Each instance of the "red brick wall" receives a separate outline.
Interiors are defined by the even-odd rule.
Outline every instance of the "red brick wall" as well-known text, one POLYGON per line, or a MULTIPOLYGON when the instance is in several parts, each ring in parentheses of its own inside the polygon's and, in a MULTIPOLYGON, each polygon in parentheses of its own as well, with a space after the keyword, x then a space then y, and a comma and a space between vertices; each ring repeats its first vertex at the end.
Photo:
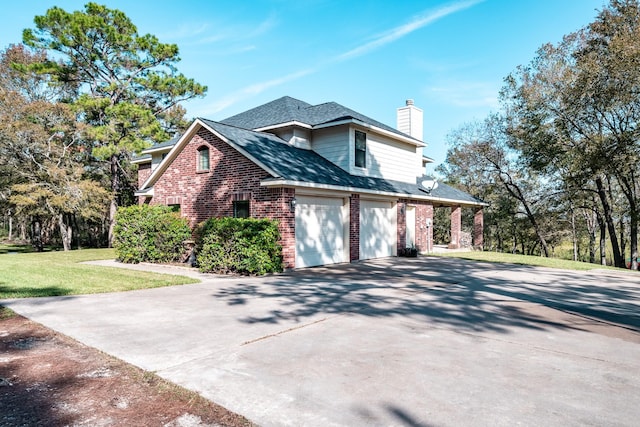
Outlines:
MULTIPOLYGON (((140 189, 145 181, 146 181, 151 174, 152 170, 151 169, 151 162, 148 163, 138 164, 138 172, 137 176, 138 180, 137 179, 138 184, 137 188, 140 189)), ((149 204, 149 198, 139 197, 138 200, 138 204, 142 205, 143 204, 149 204)))
POLYGON ((359 230, 360 220, 360 203, 359 194, 352 194, 350 197, 350 207, 349 230, 350 259, 350 261, 359 260, 359 244, 360 234, 359 230))
POLYGON ((476 208, 474 214, 474 219, 473 242, 473 247, 478 250, 483 250, 483 208, 476 208))
POLYGON ((271 189, 260 186, 260 181, 269 176, 269 174, 224 142, 205 129, 201 129, 185 146, 154 185, 154 195, 151 204, 180 204, 181 214, 190 220, 192 226, 212 217, 233 216, 233 200, 250 200, 250 216, 256 218, 268 218, 278 220, 281 233, 285 268, 293 268, 295 264, 295 218, 289 207, 289 201, 296 195, 293 189, 271 189), (210 159, 210 169, 206 171, 196 171, 198 149, 203 145, 209 147, 210 159))
POLYGON ((139 190, 142 186, 142 185, 148 178, 151 174, 151 161, 147 163, 138 164, 138 188, 139 190))
POLYGON ((427 202, 415 200, 401 199, 398 203, 398 248, 404 248, 406 245, 406 206, 409 205, 415 206, 416 233, 415 240, 415 245, 419 252, 430 252, 433 248, 433 218, 434 210, 433 206, 427 202), (427 219, 431 219, 431 226, 427 226, 427 219), (402 211, 402 206, 404 206, 404 214, 402 211))
POLYGON ((406 207, 407 203, 404 201, 399 201, 397 204, 397 248, 398 250, 402 249, 406 247, 406 207))
POLYGON ((456 249, 460 248, 461 226, 461 206, 451 206, 451 241, 448 245, 450 249, 456 249))

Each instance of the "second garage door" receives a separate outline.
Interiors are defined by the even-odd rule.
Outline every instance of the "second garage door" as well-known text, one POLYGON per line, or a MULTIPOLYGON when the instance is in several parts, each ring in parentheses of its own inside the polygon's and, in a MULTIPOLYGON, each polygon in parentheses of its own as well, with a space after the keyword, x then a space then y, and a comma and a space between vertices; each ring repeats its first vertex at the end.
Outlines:
POLYGON ((394 202, 390 202, 361 200, 360 205, 360 242, 359 249, 360 259, 368 259, 391 256, 395 256, 397 241, 397 216, 394 202))
POLYGON ((295 264, 296 268, 338 263, 347 261, 345 251, 345 230, 346 216, 344 204, 344 200, 340 198, 306 197, 296 197, 295 220, 295 233, 296 247, 295 264))

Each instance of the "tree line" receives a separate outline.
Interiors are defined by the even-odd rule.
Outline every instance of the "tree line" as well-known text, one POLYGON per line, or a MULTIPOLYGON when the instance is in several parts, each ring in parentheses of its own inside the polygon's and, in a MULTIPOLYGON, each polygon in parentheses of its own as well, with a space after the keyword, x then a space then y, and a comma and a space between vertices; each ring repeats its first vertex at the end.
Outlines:
POLYGON ((640 144, 640 7, 637 0, 613 0, 597 14, 593 23, 565 36, 560 43, 543 45, 529 64, 519 66, 505 80, 500 95, 500 109, 482 120, 462 125, 448 136, 449 147, 446 162, 436 170, 446 179, 489 203, 485 211, 485 249, 551 256, 563 244, 570 243, 572 259, 638 269, 638 222, 640 218, 639 167, 640 144))
POLYGON ((155 142, 167 140, 184 130, 188 124, 181 102, 205 95, 207 88, 178 72, 179 52, 177 45, 161 43, 153 34, 140 35, 132 22, 123 12, 89 2, 82 11, 68 12, 55 6, 34 19, 35 28, 24 30, 22 42, 8 46, 0 55, 0 207, 4 234, 30 240, 37 250, 49 243, 59 244, 67 250, 76 245, 100 246, 111 244, 116 207, 134 203, 135 173, 129 159, 155 142))

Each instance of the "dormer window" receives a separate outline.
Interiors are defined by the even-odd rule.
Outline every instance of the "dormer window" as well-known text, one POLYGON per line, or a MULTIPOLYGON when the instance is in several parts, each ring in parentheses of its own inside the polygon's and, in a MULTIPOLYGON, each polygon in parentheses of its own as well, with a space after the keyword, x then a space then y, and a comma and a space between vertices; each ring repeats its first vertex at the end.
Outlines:
POLYGON ((197 171, 209 171, 210 165, 209 148, 206 146, 202 146, 197 149, 197 171))
POLYGON ((366 133, 355 130, 355 153, 354 157, 355 161, 354 163, 356 167, 366 168, 366 133))

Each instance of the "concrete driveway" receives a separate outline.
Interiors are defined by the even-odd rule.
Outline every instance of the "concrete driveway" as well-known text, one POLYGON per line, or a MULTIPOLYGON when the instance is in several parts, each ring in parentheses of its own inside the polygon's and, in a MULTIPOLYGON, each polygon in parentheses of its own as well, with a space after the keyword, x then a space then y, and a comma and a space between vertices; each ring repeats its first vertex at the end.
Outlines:
POLYGON ((640 418, 640 275, 606 271, 581 273, 530 267, 493 265, 452 259, 427 257, 416 259, 389 259, 301 271, 263 278, 224 278, 203 275, 203 283, 123 293, 0 301, 17 312, 65 334, 190 389, 264 426, 489 426, 536 425, 577 426, 638 425, 640 418))

